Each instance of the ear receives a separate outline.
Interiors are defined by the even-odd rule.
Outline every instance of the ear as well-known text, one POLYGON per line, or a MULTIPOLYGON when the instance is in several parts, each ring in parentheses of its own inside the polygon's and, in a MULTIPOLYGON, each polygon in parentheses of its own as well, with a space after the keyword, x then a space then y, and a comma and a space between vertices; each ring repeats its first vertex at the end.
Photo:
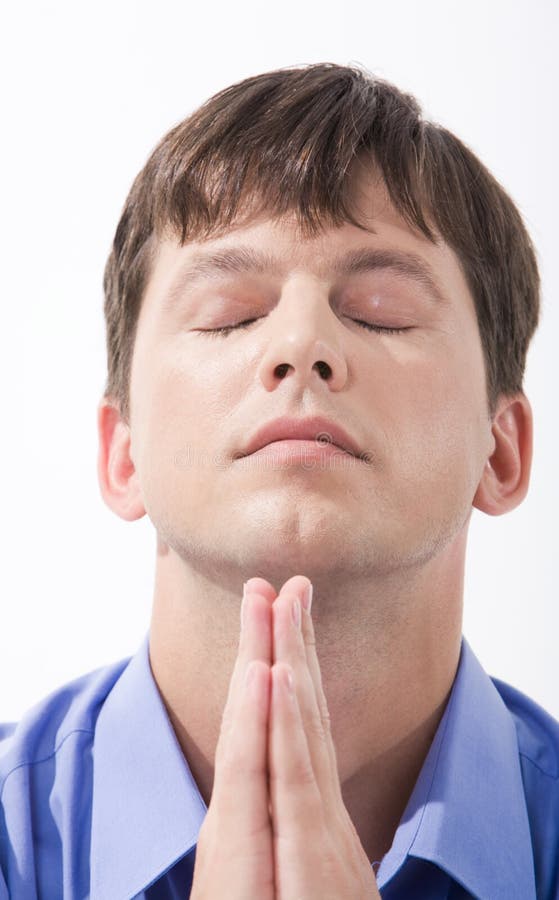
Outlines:
POLYGON ((98 407, 97 419, 99 443, 98 460, 98 477, 102 496, 109 508, 124 520, 132 521, 141 518, 146 512, 143 503, 137 473, 130 452, 131 437, 130 428, 121 418, 118 408, 104 396, 98 407))
POLYGON ((532 459, 533 439, 533 418, 530 402, 522 392, 511 396, 500 396, 492 426, 492 434, 494 441, 494 451, 487 461, 473 501, 473 506, 490 515, 501 515, 515 508, 522 502, 528 491, 532 459))

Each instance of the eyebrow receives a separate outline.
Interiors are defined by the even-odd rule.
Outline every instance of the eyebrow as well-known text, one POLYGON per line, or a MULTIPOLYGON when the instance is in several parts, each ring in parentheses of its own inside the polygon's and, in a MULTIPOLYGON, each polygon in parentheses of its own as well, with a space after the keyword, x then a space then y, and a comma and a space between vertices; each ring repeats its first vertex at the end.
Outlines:
MULTIPOLYGON (((267 252, 248 247, 239 246, 211 252, 200 253, 179 270, 176 277, 165 295, 165 305, 171 307, 177 302, 185 289, 199 282, 218 280, 226 274, 265 274, 279 276, 285 274, 286 267, 283 261, 267 252)), ((364 247, 349 252, 332 260, 318 274, 324 277, 328 272, 341 276, 347 276, 382 270, 387 270, 416 283, 429 293, 436 303, 444 304, 449 303, 428 264, 419 256, 410 252, 364 247)))

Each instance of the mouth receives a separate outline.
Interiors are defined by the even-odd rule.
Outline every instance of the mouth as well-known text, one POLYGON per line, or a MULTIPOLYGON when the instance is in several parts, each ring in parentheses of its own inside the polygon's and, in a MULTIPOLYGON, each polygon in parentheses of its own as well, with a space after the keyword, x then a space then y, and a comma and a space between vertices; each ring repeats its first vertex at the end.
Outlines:
POLYGON ((265 457, 275 461, 295 461, 299 460, 306 462, 329 459, 333 457, 342 457, 346 459, 355 459, 354 455, 332 442, 326 441, 321 442, 302 439, 281 439, 267 443, 248 456, 260 459, 265 457))
POLYGON ((365 462, 369 461, 369 454, 364 454, 356 441, 348 432, 335 422, 320 416, 316 416, 304 419, 284 417, 270 421, 255 432, 240 452, 235 455, 236 459, 265 452, 279 454, 286 456, 301 455, 323 457, 329 455, 343 455, 352 457, 365 462))

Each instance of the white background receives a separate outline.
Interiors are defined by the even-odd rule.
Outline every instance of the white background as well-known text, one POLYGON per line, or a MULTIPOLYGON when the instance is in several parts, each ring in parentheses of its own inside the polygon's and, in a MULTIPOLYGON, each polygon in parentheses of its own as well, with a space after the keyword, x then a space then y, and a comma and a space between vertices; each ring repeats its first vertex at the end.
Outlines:
POLYGON ((559 361, 559 274, 555 224, 558 206, 557 55, 557 5, 551 2, 350 2, 189 4, 174 2, 33 2, 13 3, 0 28, 3 99, 1 157, 3 441, 3 538, 0 637, 0 721, 16 720, 25 709, 59 685, 91 669, 132 654, 149 627, 155 558, 154 532, 147 518, 133 524, 121 521, 104 506, 97 484, 96 408, 106 376, 101 276, 123 202, 133 179, 160 136, 213 93, 241 78, 278 67, 320 61, 357 62, 418 96, 427 114, 456 132, 492 170, 518 204, 537 247, 543 280, 543 319, 529 355, 525 386, 535 413, 535 447, 530 494, 520 508, 498 519, 473 512, 467 561, 464 632, 487 671, 519 687, 559 718, 558 610, 555 568, 559 547, 556 515, 559 499, 557 470, 559 361))

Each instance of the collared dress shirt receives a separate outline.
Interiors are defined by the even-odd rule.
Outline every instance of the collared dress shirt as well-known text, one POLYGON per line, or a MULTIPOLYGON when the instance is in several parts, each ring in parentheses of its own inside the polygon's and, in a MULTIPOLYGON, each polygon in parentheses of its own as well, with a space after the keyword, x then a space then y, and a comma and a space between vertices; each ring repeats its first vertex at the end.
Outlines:
MULTIPOLYGON (((189 898, 198 836, 207 809, 173 731, 149 664, 149 631, 134 657, 93 671, 57 690, 33 707, 17 725, 0 725, 0 900, 169 900, 189 898)), ((374 867, 382 900, 557 900, 559 895, 559 723, 530 698, 500 680, 487 675, 463 635, 458 668, 445 710, 388 852, 374 867)))

